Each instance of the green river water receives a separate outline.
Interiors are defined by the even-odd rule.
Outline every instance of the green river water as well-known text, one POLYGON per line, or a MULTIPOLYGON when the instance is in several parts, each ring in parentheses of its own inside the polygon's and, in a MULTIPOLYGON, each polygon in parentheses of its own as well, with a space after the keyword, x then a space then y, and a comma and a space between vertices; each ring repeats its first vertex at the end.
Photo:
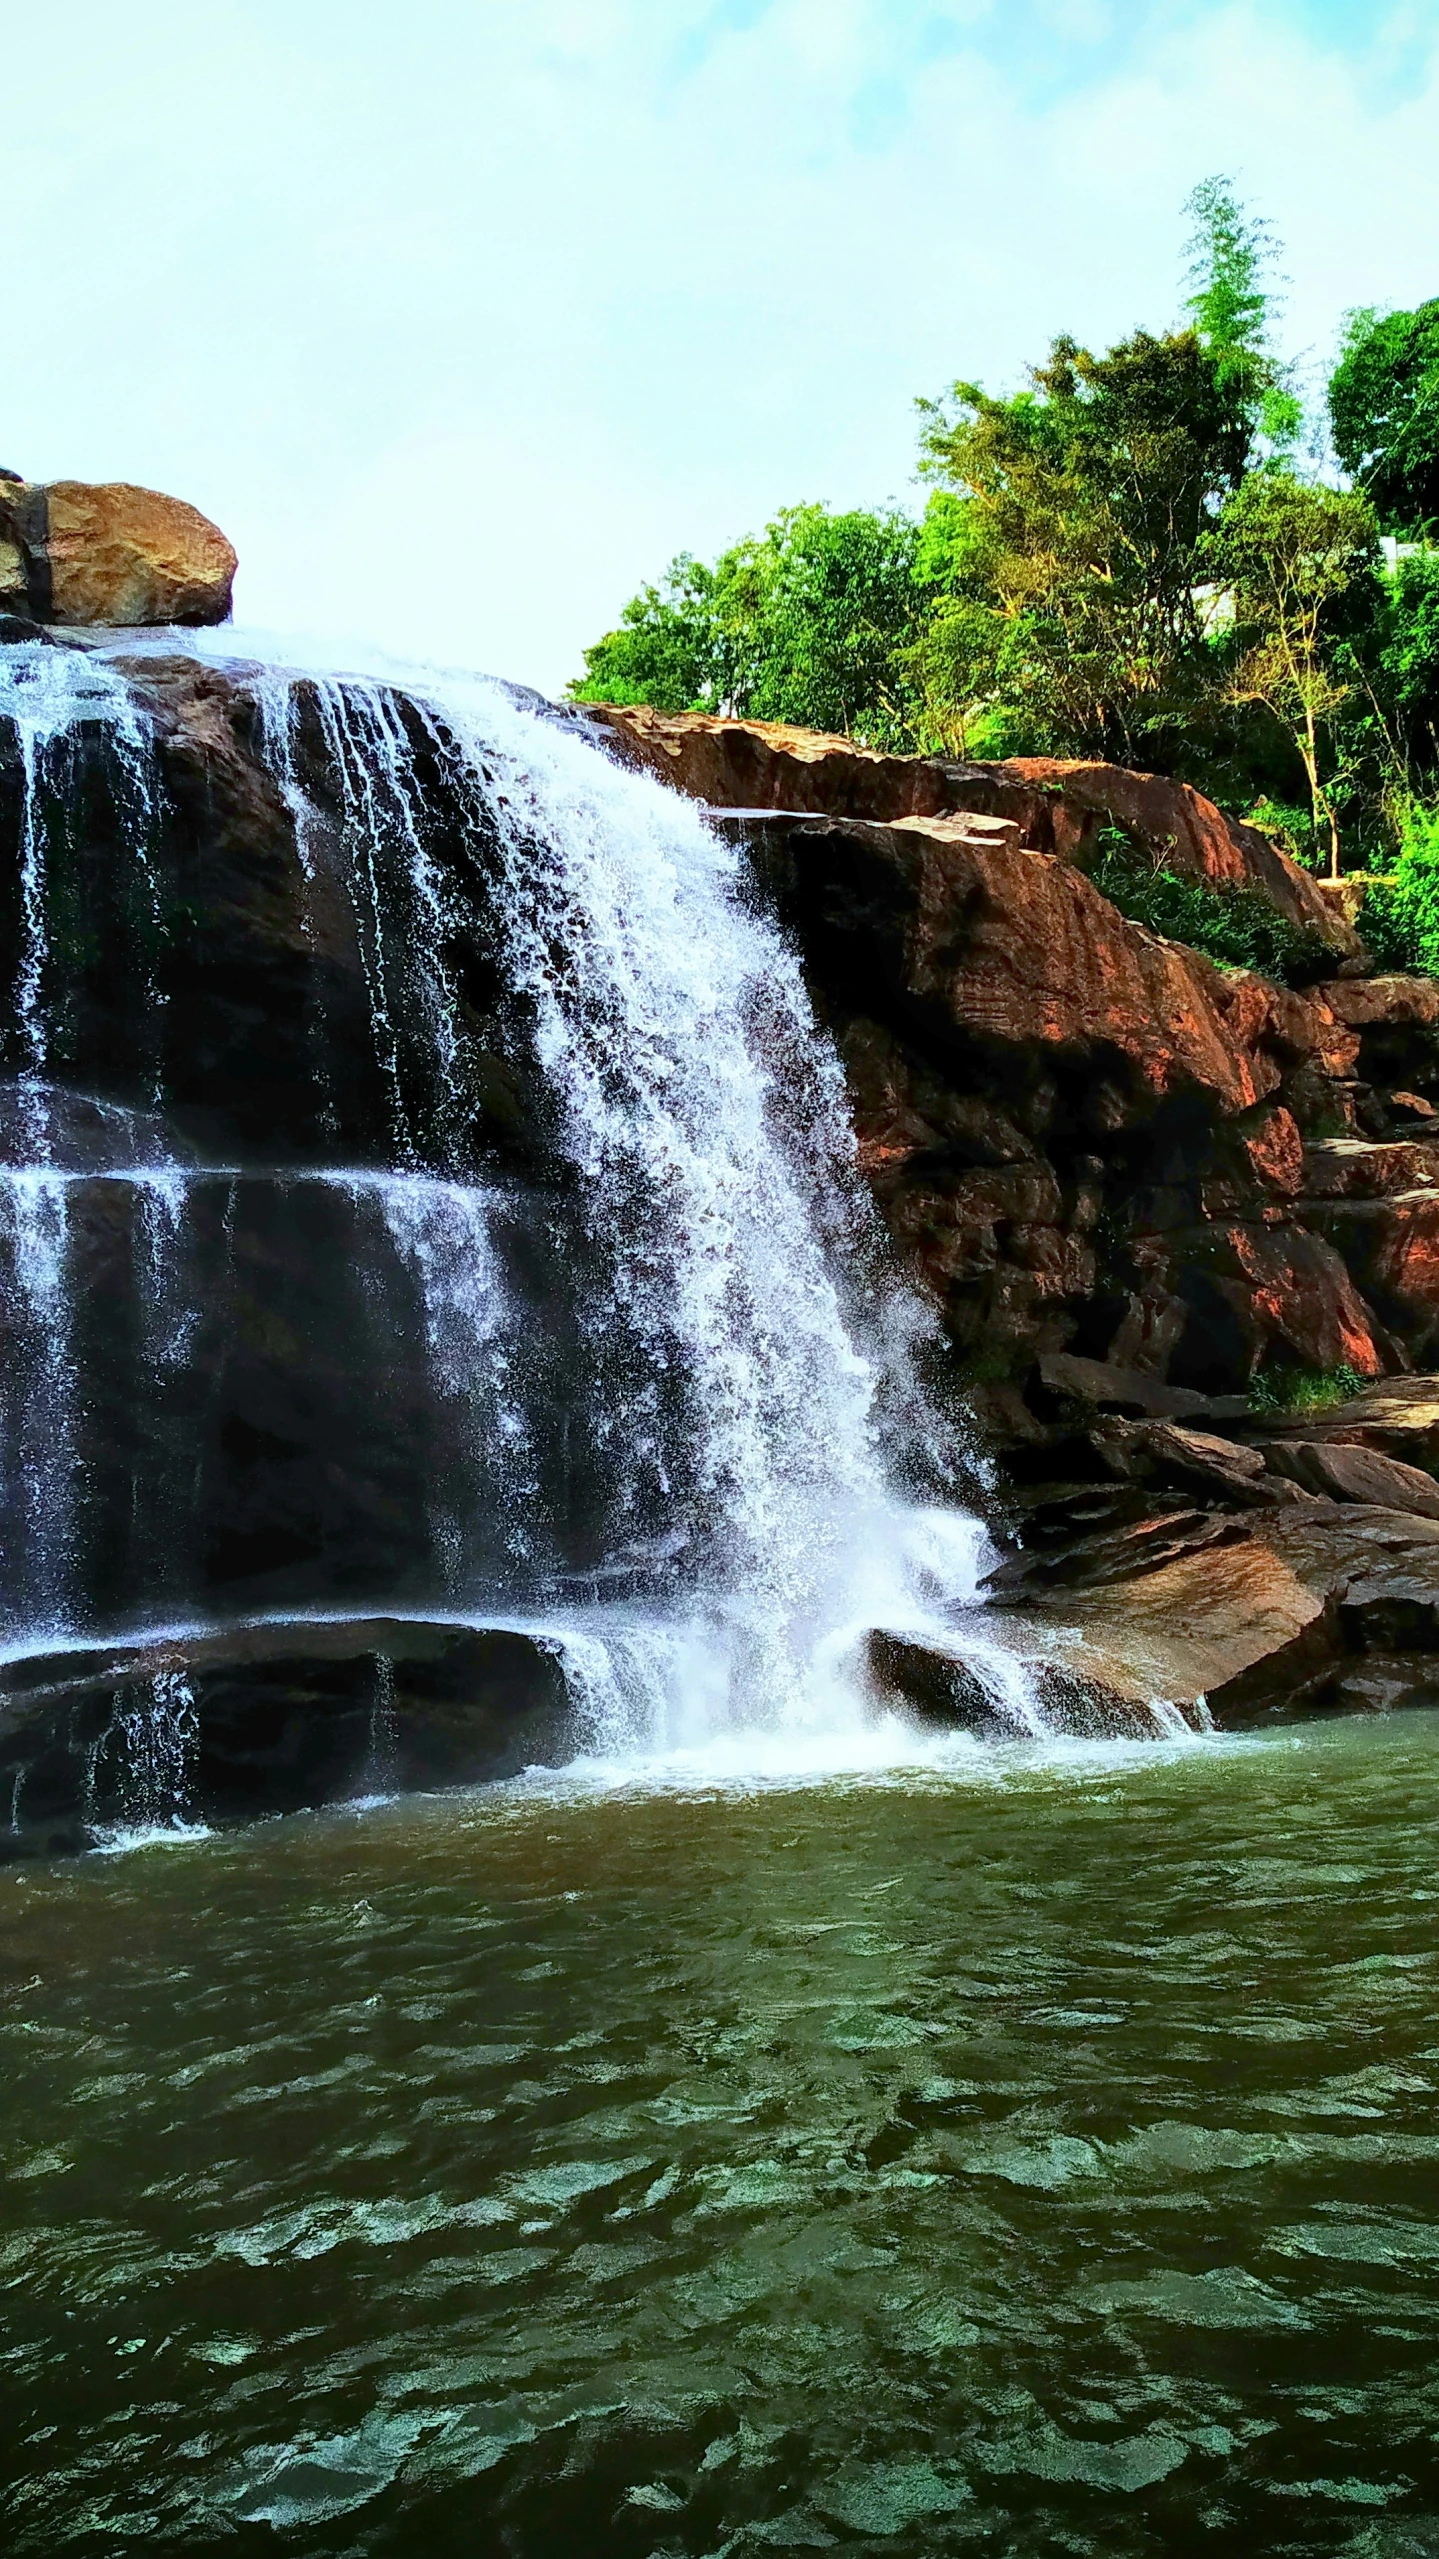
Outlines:
POLYGON ((0 2548, 10 2554, 268 2549, 411 2559, 804 2551, 1439 2555, 1439 1718, 1417 1716, 1181 1750, 958 1757, 947 1772, 694 1794, 555 1785, 339 1813, 0 1878, 4 2314, 0 2353, 0 2548))

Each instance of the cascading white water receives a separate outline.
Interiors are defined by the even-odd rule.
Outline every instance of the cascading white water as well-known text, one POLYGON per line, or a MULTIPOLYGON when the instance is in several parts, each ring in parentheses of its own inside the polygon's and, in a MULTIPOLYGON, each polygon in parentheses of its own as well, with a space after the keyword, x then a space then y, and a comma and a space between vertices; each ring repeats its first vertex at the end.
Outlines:
MULTIPOLYGON (((894 1495, 876 1427, 877 1374, 908 1328, 902 1306, 881 1300, 863 1321, 847 1279, 870 1236, 839 1059, 817 1031, 796 958, 746 890, 737 855, 695 807, 604 761, 585 741, 479 678, 404 669, 404 695, 424 714, 437 766, 500 854, 498 902, 507 977, 526 1013, 594 1232, 605 1240, 607 1284, 589 1310, 594 1330, 628 1335, 642 1355, 623 1404, 591 1417, 598 1438, 625 1437, 641 1470, 664 1479, 674 1386, 681 1387, 687 1501, 680 1532, 705 1547, 684 1608, 612 1612, 607 1631, 570 1629, 567 1660, 597 1749, 652 1750, 736 1726, 816 1733, 865 1719, 852 1675, 854 1645, 874 1623, 952 1635, 953 1612, 975 1607, 985 1539, 974 1525, 919 1517, 894 1495)), ((412 742, 383 677, 305 670, 342 795, 348 842, 371 922, 377 1043, 388 1072, 394 1065, 375 854, 384 837, 404 848, 432 1019, 453 1023, 436 941, 446 915, 428 858, 412 742)), ((1042 1725, 1022 1666, 971 1628, 966 1647, 1002 1718, 1024 1731, 1042 1725)), ((296 685, 268 668, 261 682, 265 737, 302 826, 312 826, 294 764, 296 685)))
MULTIPOLYGON (((398 1022, 405 1013, 418 1009, 426 1026, 452 1128, 461 1085, 454 996, 439 953, 450 915, 417 818, 416 791, 408 744, 391 691, 379 684, 310 671, 306 681, 327 749, 347 861, 342 869, 366 979, 377 1059, 388 1095, 393 1142, 403 1164, 416 1162, 416 1140, 404 1091, 398 1022), (397 950, 380 881, 395 852, 411 893, 410 930, 397 950)), ((291 670, 263 667, 255 681, 261 746, 293 816, 306 880, 313 888, 325 823, 300 781, 297 765, 298 690, 291 670)))
POLYGON ((0 1624, 13 1617, 13 1599, 22 1593, 35 1632, 60 1632, 73 1604, 71 1573, 78 1465, 72 1292, 69 1283, 69 1188, 45 1166, 0 1166, 0 1272, 8 1261, 10 1324, 5 1363, 5 1392, 0 1398, 0 1441, 8 1481, 19 1495, 9 1506, 19 1551, 6 1553, 0 1597, 0 1624))
MULTIPOLYGON (((19 749, 18 957, 12 1002, 17 1102, 11 1133, 11 1161, 0 1165, 0 1253, 9 1257, 13 1317, 8 1356, 9 1389, 0 1423, 7 1474, 21 1492, 14 1513, 23 1551, 6 1553, 0 1592, 0 1623, 10 1618, 22 1590, 36 1632, 62 1628, 74 1600, 71 1572, 78 1468, 68 1190, 46 1178, 53 1158, 49 1086, 54 1010, 47 983, 52 969, 49 892, 54 853, 67 824, 69 765, 79 733, 89 724, 102 728, 107 742, 112 805, 120 837, 130 853, 150 933, 157 941, 163 925, 149 848, 154 815, 152 745, 131 687, 101 656, 44 643, 0 647, 0 718, 10 725, 19 749)), ((147 968, 144 1001, 153 1013, 162 1000, 147 968)))
MULTIPOLYGON (((50 960, 47 887, 52 855, 52 830, 65 822, 65 760, 78 730, 87 722, 103 726, 109 748, 117 818, 137 867, 154 931, 161 929, 161 907, 148 849, 154 811, 150 741, 131 686, 101 656, 79 649, 34 642, 0 648, 0 717, 14 726, 21 762, 20 871, 21 934, 14 1008, 19 1037, 22 1084, 45 1079, 49 1062, 51 1016, 45 1000, 45 979, 50 960)), ((152 1004, 158 1000, 152 979, 147 991, 152 1004)))
POLYGON ((182 1825, 189 1810, 192 1767, 199 1736, 198 1716, 192 1684, 182 1671, 161 1671, 125 1697, 117 1712, 118 1744, 117 1804, 123 1823, 130 1831, 171 1828, 182 1825))
MULTIPOLYGON (((41 1112, 32 1157, 4 1174, 18 1297, 45 1352, 29 1407, 11 1396, 11 1467, 32 1468, 30 1609, 53 1632, 65 1617, 74 1469, 74 1366, 65 1237, 74 1184, 126 1181, 145 1354, 158 1395, 184 1376, 196 1345, 191 1205, 206 1185, 231 1184, 223 1225, 227 1273, 234 1263, 236 1196, 246 1180, 330 1188, 375 1217, 415 1288, 433 1393, 461 1422, 468 1463, 431 1506, 443 1605, 484 1623, 516 1622, 475 1576, 467 1504, 484 1512, 512 1566, 530 1568, 543 1469, 526 1337, 534 1311, 513 1298, 495 1242, 495 1196, 466 1160, 466 1039, 444 953, 449 936, 481 929, 431 855, 426 794, 439 784, 477 850, 508 1008, 538 1064, 588 1258, 577 1289, 584 1373, 602 1382, 575 1424, 608 1488, 610 1554, 576 1576, 592 1595, 560 1594, 526 1618, 559 1646, 592 1752, 625 1763, 685 1749, 801 1764, 887 1749, 855 1665, 866 1630, 879 1625, 960 1648, 1012 1730, 1043 1729, 1028 1676, 976 1620, 986 1539, 971 1519, 909 1507, 877 1421, 880 1380, 904 1364, 917 1316, 881 1274, 837 1056, 816 1028, 797 960, 755 897, 738 853, 693 805, 608 762, 580 735, 480 678, 389 667, 355 675, 247 657, 239 635, 168 635, 152 644, 225 657, 257 699, 261 745, 293 816, 310 894, 328 866, 349 896, 390 1122, 389 1168, 181 1165, 154 1148, 74 1172, 53 1163, 41 1112), (609 1574, 653 1587, 600 1605, 609 1574), (430 1097, 417 1099, 406 1065, 420 1046, 430 1097)), ((22 1086, 39 1095, 49 1060, 43 779, 78 719, 104 723, 136 813, 152 807, 145 732, 127 685, 93 655, 11 650, 0 715, 27 715, 24 961, 15 1000, 22 1086), (65 659, 30 695, 14 668, 29 655, 65 659)))
MULTIPOLYGON (((470 1460, 468 1498, 476 1499, 478 1482, 489 1476, 506 1518, 506 1544, 517 1562, 528 1557, 531 1545, 528 1524, 538 1488, 530 1417, 511 1380, 518 1317, 507 1298, 490 1231, 490 1199, 487 1191, 455 1182, 411 1175, 365 1179, 347 1175, 359 1191, 372 1187, 394 1249, 415 1280, 433 1386, 464 1418, 470 1460)), ((464 1594, 465 1522, 432 1502, 431 1522, 451 1598, 464 1594)))

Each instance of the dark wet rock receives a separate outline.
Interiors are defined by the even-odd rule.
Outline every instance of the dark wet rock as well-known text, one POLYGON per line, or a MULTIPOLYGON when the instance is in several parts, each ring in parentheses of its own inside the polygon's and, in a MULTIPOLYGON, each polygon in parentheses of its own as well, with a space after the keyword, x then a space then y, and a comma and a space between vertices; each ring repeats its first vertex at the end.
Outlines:
POLYGON ((195 1149, 184 1144, 174 1126, 162 1113, 133 1108, 90 1094, 30 1078, 0 1086, 0 1166, 23 1166, 40 1162, 59 1171, 79 1173, 147 1169, 177 1169, 196 1163, 195 1149))
MULTIPOLYGON (((899 1707, 927 1727, 965 1731, 986 1742, 1008 1741, 1032 1730, 963 1653, 877 1629, 868 1637, 865 1664, 876 1701, 899 1707)), ((1044 1732, 1089 1740, 1153 1738, 1157 1728, 1146 1701, 1123 1693, 1093 1674, 1053 1659, 1036 1659, 1026 1665, 1029 1694, 1044 1732)))
POLYGON ((1239 1517, 1190 1506, 1161 1506, 1148 1494, 1132 1504, 1136 1514, 1091 1533, 1059 1540, 1039 1551, 1027 1547, 1010 1555, 992 1571, 987 1587, 994 1596, 1005 1601, 1028 1600, 1050 1591, 1092 1592, 1114 1583, 1147 1578, 1166 1566, 1222 1546, 1248 1542, 1248 1522, 1239 1517))
POLYGON ((875 1701, 889 1707, 898 1706, 927 1726, 968 1732, 983 1740, 1014 1736, 1014 1719, 1004 1714, 995 1691, 963 1657, 885 1630, 872 1630, 865 1645, 865 1667, 875 1701))
POLYGON ((1127 1481, 1168 1486, 1228 1504, 1261 1504, 1284 1498, 1289 1488, 1277 1485, 1267 1475, 1264 1455, 1260 1451, 1218 1436, 1166 1422, 1127 1422, 1115 1419, 1098 1424, 1091 1434, 1091 1445, 1106 1470, 1127 1481))
POLYGON ((1099 1741, 1153 1739, 1160 1728, 1147 1698, 1127 1694, 1099 1677, 1079 1671, 1059 1661, 1049 1660, 1030 1665, 1036 1703, 1048 1729, 1069 1738, 1099 1741))
POLYGON ((211 1823, 350 1800, 362 1794, 488 1781, 571 1756, 575 1737, 557 1648, 520 1633, 392 1617, 341 1621, 272 1621, 188 1636, 133 1639, 14 1660, 0 1668, 0 1812, 0 1859, 75 1851, 108 1826, 132 1825, 146 1816, 131 1735, 155 1707, 155 1684, 184 1682, 198 1724, 185 1817, 211 1823))
POLYGON ((1308 1438, 1269 1443, 1262 1455, 1271 1473, 1284 1477, 1316 1496, 1364 1504, 1439 1520, 1439 1482, 1420 1469, 1364 1447, 1308 1438))
POLYGON ((1068 1354, 1046 1354, 1037 1363, 1040 1384, 1053 1395, 1109 1414, 1181 1419, 1242 1418, 1249 1410, 1244 1398, 1216 1399, 1189 1388, 1173 1386, 1157 1373, 1068 1354))

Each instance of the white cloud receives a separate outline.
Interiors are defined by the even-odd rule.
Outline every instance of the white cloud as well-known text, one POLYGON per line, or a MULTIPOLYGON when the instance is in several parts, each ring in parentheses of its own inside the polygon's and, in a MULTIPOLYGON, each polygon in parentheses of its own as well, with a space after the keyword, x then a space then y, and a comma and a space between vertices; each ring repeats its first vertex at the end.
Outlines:
POLYGON ((1327 347, 1346 304, 1415 299, 1436 289, 1435 41, 1408 30, 1407 84, 1377 77, 1379 46, 1344 53, 1266 4, 1113 9, 1109 39, 1091 0, 1043 0, 1050 26, 1017 0, 638 0, 271 0, 136 0, 121 14, 95 0, 55 0, 42 25, 8 34, 9 96, 44 95, 45 115, 7 119, 7 258, 12 311, 0 461, 39 473, 132 477, 175 488, 213 511, 241 545, 243 609, 272 623, 341 623, 557 686, 634 585, 682 545, 709 550, 792 498, 904 495, 913 469, 912 399, 963 372, 1011 382, 1061 325, 1096 340, 1176 312, 1183 195, 1210 170, 1231 169, 1286 236, 1292 341, 1327 347))

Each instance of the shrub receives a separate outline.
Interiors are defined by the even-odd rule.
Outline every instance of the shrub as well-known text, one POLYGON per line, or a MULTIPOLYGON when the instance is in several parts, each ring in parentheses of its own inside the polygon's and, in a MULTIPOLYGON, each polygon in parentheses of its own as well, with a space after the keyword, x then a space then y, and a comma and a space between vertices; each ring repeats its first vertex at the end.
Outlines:
POLYGON ((1099 860, 1089 871, 1094 884, 1125 916, 1155 933, 1198 949, 1223 967, 1251 969, 1287 985, 1311 983, 1332 970, 1332 954, 1317 935, 1306 933, 1280 914, 1257 892, 1238 885, 1222 888, 1154 866, 1120 829, 1103 830, 1099 860))
POLYGON ((1358 917, 1358 928, 1378 965, 1385 969, 1439 975, 1439 809, 1410 800, 1400 812, 1400 854, 1392 877, 1371 884, 1358 917))
POLYGON ((1249 1398, 1253 1412, 1263 1419, 1315 1415, 1345 1402, 1362 1391, 1367 1381, 1349 1365, 1340 1365, 1330 1370, 1288 1367, 1262 1372, 1251 1383, 1249 1398))

